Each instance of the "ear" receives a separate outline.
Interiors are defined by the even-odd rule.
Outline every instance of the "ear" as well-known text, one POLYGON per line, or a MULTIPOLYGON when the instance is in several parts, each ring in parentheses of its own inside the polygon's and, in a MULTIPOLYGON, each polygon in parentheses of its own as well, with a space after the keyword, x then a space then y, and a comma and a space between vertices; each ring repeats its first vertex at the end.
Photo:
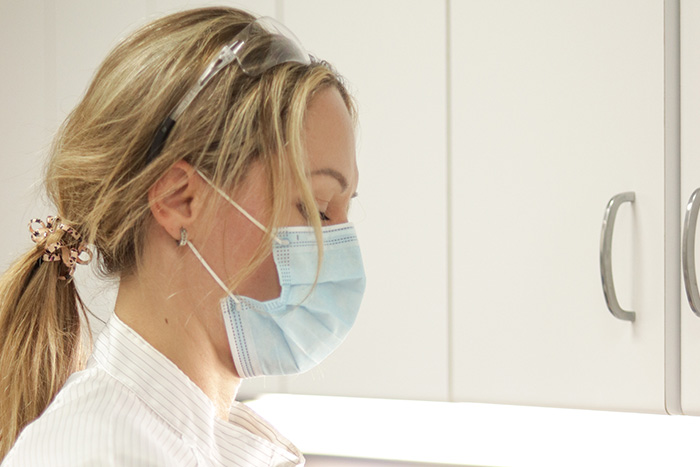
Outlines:
POLYGON ((173 165, 148 191, 149 204, 153 216, 157 223, 176 241, 180 239, 180 229, 183 227, 189 231, 189 227, 195 224, 196 219, 201 215, 202 181, 197 175, 195 169, 187 162, 180 160, 173 165))

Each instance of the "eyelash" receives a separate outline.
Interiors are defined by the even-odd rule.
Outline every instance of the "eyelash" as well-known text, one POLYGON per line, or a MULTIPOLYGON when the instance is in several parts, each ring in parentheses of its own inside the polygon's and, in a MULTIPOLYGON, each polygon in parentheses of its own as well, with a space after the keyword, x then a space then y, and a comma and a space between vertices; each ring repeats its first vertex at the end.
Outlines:
MULTIPOLYGON (((308 215, 305 208, 304 204, 300 202, 301 203, 297 203, 297 207, 298 209, 304 217, 304 218, 308 219, 308 215)), ((331 219, 327 216, 325 212, 319 211, 318 211, 321 221, 330 221, 331 219)))

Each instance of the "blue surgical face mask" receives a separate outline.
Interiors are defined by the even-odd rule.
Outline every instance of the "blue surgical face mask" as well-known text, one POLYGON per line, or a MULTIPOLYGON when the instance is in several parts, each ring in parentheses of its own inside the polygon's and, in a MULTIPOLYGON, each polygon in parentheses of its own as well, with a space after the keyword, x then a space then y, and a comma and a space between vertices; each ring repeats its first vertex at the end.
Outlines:
MULTIPOLYGON (((262 301, 232 293, 208 265, 191 242, 186 243, 203 265, 227 294, 220 305, 235 366, 241 378, 260 376, 286 375, 304 372, 317 365, 334 351, 346 337, 357 316, 365 287, 365 275, 355 228, 351 223, 322 227, 323 253, 321 267, 318 271, 318 248, 313 227, 285 227, 276 231, 272 252, 281 288, 281 295, 274 300, 262 301)), ((200 173, 200 176, 244 215, 265 231, 265 227, 211 182, 207 177, 200 173)))

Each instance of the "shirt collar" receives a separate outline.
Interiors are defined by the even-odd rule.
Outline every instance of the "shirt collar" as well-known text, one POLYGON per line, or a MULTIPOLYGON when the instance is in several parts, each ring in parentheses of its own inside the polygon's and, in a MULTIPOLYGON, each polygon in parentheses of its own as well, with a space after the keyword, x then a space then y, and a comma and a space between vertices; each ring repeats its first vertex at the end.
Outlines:
POLYGON ((113 314, 95 343, 90 365, 96 364, 103 367, 108 373, 127 387, 174 429, 206 452, 212 452, 231 443, 241 442, 244 437, 246 444, 257 443, 272 450, 275 455, 294 463, 303 458, 295 446, 246 406, 235 401, 231 408, 228 423, 216 417, 216 407, 201 389, 171 361, 152 346, 141 336, 113 314))

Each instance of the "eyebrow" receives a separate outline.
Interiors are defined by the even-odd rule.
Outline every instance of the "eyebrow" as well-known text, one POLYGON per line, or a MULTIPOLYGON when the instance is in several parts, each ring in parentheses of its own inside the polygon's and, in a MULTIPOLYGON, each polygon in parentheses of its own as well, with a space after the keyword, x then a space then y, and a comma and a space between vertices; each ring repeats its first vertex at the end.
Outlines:
POLYGON ((316 170, 311 173, 311 176, 320 175, 327 175, 332 177, 336 179, 339 183, 343 192, 346 191, 349 185, 347 179, 339 172, 333 169, 329 168, 322 169, 316 170))

